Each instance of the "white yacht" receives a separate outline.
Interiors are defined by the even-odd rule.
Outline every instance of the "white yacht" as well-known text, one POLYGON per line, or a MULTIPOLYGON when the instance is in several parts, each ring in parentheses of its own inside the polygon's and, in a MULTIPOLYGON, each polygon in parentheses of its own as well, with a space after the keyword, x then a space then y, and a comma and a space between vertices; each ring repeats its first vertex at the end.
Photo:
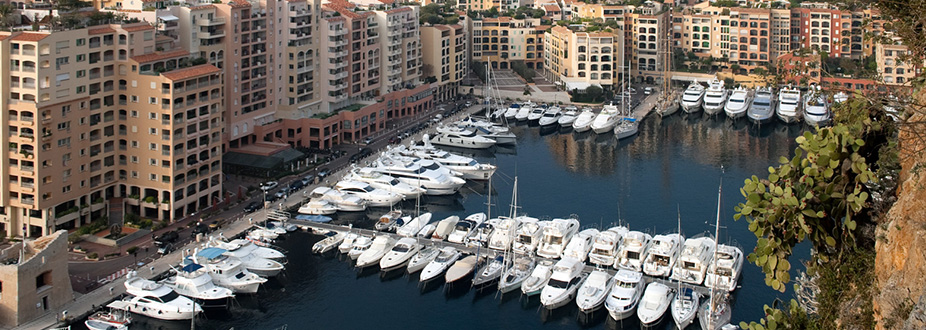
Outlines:
POLYGON ((719 244, 712 262, 708 269, 704 284, 708 287, 720 290, 732 291, 736 289, 743 265, 743 252, 738 247, 734 246, 719 244))
POLYGON ((572 127, 572 126, 576 119, 579 113, 577 108, 574 106, 566 106, 563 113, 557 121, 560 126, 566 128, 572 127))
POLYGON ((618 123, 614 128, 613 131, 615 138, 619 140, 627 138, 637 134, 639 131, 639 122, 634 118, 630 117, 626 117, 618 123))
POLYGON ((440 251, 436 246, 428 246, 420 249, 410 260, 406 268, 408 273, 411 274, 419 271, 424 268, 439 255, 440 251))
POLYGON ((591 123, 596 119, 596 114, 589 108, 583 108, 579 114, 574 121, 572 126, 575 132, 579 133, 587 131, 590 129, 591 123))
POLYGON ((216 239, 210 239, 210 245, 224 249, 235 255, 244 254, 250 254, 262 258, 276 260, 284 259, 285 255, 281 252, 269 247, 259 246, 248 240, 244 239, 236 239, 226 242, 216 239))
POLYGON ((313 215, 329 215, 337 212, 338 210, 337 206, 333 203, 327 200, 321 199, 315 199, 308 202, 304 204, 298 209, 298 213, 302 214, 313 215))
POLYGON ((185 296, 200 302, 204 308, 213 307, 223 308, 227 306, 229 299, 234 297, 233 291, 228 288, 218 286, 214 284, 211 276, 203 266, 195 263, 191 263, 180 267, 182 268, 176 271, 176 275, 164 279, 161 283, 166 285, 181 295, 185 296))
POLYGON ((729 92, 724 87, 724 82, 715 78, 710 81, 708 88, 704 94, 703 101, 703 109, 705 113, 712 116, 717 114, 724 110, 724 108, 729 92))
POLYGON ((472 274, 476 268, 480 265, 480 261, 478 257, 471 255, 452 263, 454 264, 448 268, 444 275, 445 283, 452 284, 472 274))
POLYGON ((401 201, 405 196, 391 192, 384 189, 379 189, 374 187, 368 183, 359 181, 349 180, 340 181, 336 184, 335 189, 340 192, 354 195, 367 201, 367 206, 378 207, 390 207, 401 201))
POLYGON ((591 122, 590 127, 595 133, 602 134, 613 130, 614 128, 622 118, 618 106, 611 104, 604 106, 601 112, 595 117, 594 121, 591 122))
POLYGON ((135 313, 162 320, 189 320, 202 310, 201 306, 190 299, 179 294, 167 286, 137 276, 136 271, 130 271, 124 283, 128 296, 122 299, 111 302, 108 307, 135 313))
POLYGON ((600 309, 613 287, 615 280, 607 271, 601 270, 595 270, 588 275, 578 290, 576 301, 580 311, 584 313, 590 313, 600 309))
POLYGON ((806 94, 803 102, 804 104, 804 119, 807 125, 820 127, 830 125, 832 124, 832 114, 829 108, 829 103, 819 86, 811 86, 811 90, 806 94))
POLYGON ((521 290, 524 295, 532 296, 540 293, 542 289, 546 286, 553 272, 554 262, 548 259, 540 259, 530 274, 522 283, 521 290))
POLYGON ((724 107, 724 110, 727 116, 733 119, 741 118, 745 115, 751 102, 751 94, 749 90, 741 86, 734 89, 724 107))
POLYGON ((572 301, 575 296, 579 286, 585 276, 583 272, 585 264, 578 260, 566 257, 559 261, 554 265, 552 274, 549 280, 540 293, 540 301, 543 306, 548 309, 555 309, 563 306, 572 301))
POLYGON ((211 252, 194 254, 195 255, 184 258, 181 266, 185 266, 194 263, 205 266, 215 284, 231 289, 234 293, 256 293, 260 285, 266 282, 267 280, 247 270, 241 262, 223 255, 221 251, 213 250, 211 252))
POLYGON ((485 265, 486 266, 480 268, 474 276, 472 283, 472 287, 477 290, 482 290, 494 284, 496 284, 501 276, 504 269, 505 261, 503 255, 498 255, 485 265))
POLYGON ((528 115, 527 120, 530 121, 537 121, 549 110, 543 106, 539 106, 541 107, 534 107, 528 115))
POLYGON ((524 216, 519 216, 518 218, 521 223, 517 231, 516 236, 512 244, 512 250, 516 253, 527 255, 533 254, 540 242, 543 232, 543 228, 551 221, 539 221, 538 219, 524 216))
POLYGON ((701 285, 703 281, 714 253, 715 243, 713 239, 706 236, 700 235, 696 237, 687 239, 684 243, 679 257, 673 269, 671 277, 672 279, 696 285, 701 285))
POLYGON ((515 118, 521 107, 522 106, 516 103, 512 103, 507 109, 505 113, 504 112, 504 117, 508 119, 512 119, 515 118))
POLYGON ((517 218, 504 217, 499 219, 488 241, 488 247, 493 250, 504 251, 510 248, 511 244, 514 239, 520 224, 520 220, 517 218))
POLYGON ((495 229, 496 225, 500 219, 494 218, 485 221, 476 226, 476 227, 464 240, 464 244, 469 247, 479 247, 486 248, 488 241, 495 229))
MULTIPOLYGON (((461 173, 463 179, 482 180, 486 180, 494 174, 497 169, 495 165, 480 163, 472 158, 459 155, 438 149, 431 144, 428 136, 426 133, 422 138, 423 146, 413 146, 408 149, 408 152, 417 157, 434 161, 454 171, 461 173)), ((396 149, 401 151, 401 147, 396 149)))
POLYGON ((129 330, 129 325, 132 323, 132 319, 128 312, 115 310, 112 310, 108 312, 100 311, 88 317, 84 324, 90 330, 129 330))
POLYGON ((598 234, 593 241, 592 249, 589 253, 589 262, 599 266, 611 267, 615 264, 615 260, 622 237, 629 231, 625 226, 615 226, 598 234))
POLYGON ((594 238, 599 234, 598 229, 590 228, 579 232, 570 240, 563 251, 562 256, 564 257, 570 257, 578 260, 582 262, 585 262, 592 247, 594 238))
POLYGON ((450 234, 454 229, 456 225, 460 220, 458 216, 452 215, 438 222, 437 226, 431 236, 431 239, 441 241, 447 239, 450 234))
POLYGON ((484 222, 486 217, 485 213, 477 213, 472 215, 471 215, 464 219, 457 222, 452 232, 447 237, 448 242, 463 244, 465 239, 470 236, 477 226, 484 222))
POLYGON ((432 217, 432 213, 424 213, 408 221, 401 227, 396 230, 396 232, 399 236, 408 237, 414 237, 423 227, 429 223, 432 217))
POLYGON ((375 238, 369 248, 358 256, 355 267, 362 269, 370 266, 379 264, 380 260, 391 250, 396 243, 395 239, 394 239, 388 235, 380 235, 375 238))
POLYGON ((622 320, 633 314, 639 303, 644 290, 645 284, 642 277, 643 273, 620 269, 614 276, 615 283, 612 288, 605 302, 605 307, 608 311, 611 317, 616 320, 622 320))
POLYGON ((325 234, 325 238, 315 243, 312 248, 312 252, 318 254, 323 254, 336 248, 343 240, 347 233, 343 232, 332 231, 325 234))
POLYGON ((656 235, 653 239, 644 259, 643 272, 648 275, 656 277, 667 277, 670 275, 679 255, 681 247, 685 240, 680 234, 668 234, 666 235, 656 235))
POLYGON ((776 102, 773 98, 773 95, 771 89, 766 87, 760 87, 756 92, 747 112, 748 119, 756 124, 762 124, 769 123, 774 118, 776 106, 776 102))
POLYGON ((527 256, 518 256, 520 257, 515 257, 513 262, 509 263, 508 267, 504 270, 499 281, 498 288, 500 292, 505 293, 521 288, 522 284, 528 277, 534 269, 536 265, 536 261, 532 258, 527 256))
POLYGON ((465 184, 465 180, 456 176, 448 175, 423 167, 418 163, 413 161, 400 159, 386 158, 380 157, 373 168, 374 171, 388 175, 408 184, 424 188, 427 195, 450 195, 455 193, 465 184))
POLYGON ((697 313, 700 298, 699 294, 690 288, 686 287, 684 288, 680 288, 673 300, 671 306, 671 313, 676 325, 680 329, 684 329, 692 323, 697 313))
POLYGON ((680 103, 682 110, 688 113, 695 113, 701 110, 703 100, 705 92, 705 88, 701 84, 694 80, 687 88, 684 92, 680 103))
POLYGON ((392 210, 380 216, 379 220, 374 224, 374 228, 379 231, 395 231, 397 227, 401 226, 405 221, 400 219, 402 219, 402 214, 403 214, 401 210, 392 210))
POLYGON ((381 271, 385 272, 404 267, 406 267, 408 263, 419 251, 420 247, 416 240, 413 238, 406 237, 401 239, 393 246, 389 252, 385 254, 379 262, 381 271))
POLYGON ((208 247, 198 252, 201 255, 207 255, 210 253, 216 253, 221 249, 221 254, 237 260, 241 261, 242 265, 250 271, 262 277, 273 277, 280 273, 284 268, 282 263, 272 259, 261 257, 256 254, 246 250, 236 249, 231 250, 212 247, 208 247))
POLYGON ((533 110, 533 106, 529 105, 524 105, 519 108, 519 109, 514 117, 515 120, 519 121, 523 121, 528 119, 528 117, 533 110))
POLYGON ((637 311, 637 315, 643 327, 656 325, 662 319, 674 297, 674 291, 664 284, 657 282, 652 282, 647 285, 637 311))
POLYGON ((537 249, 537 255, 546 258, 560 258, 566 245, 578 231, 580 224, 577 219, 571 218, 569 219, 553 219, 543 230, 543 235, 540 243, 537 249))
POLYGON ((439 253, 435 259, 427 264, 423 269, 419 279, 420 282, 427 282, 444 274, 448 268, 456 262, 463 255, 455 248, 450 246, 446 246, 441 248, 439 253))
POLYGON ((637 231, 631 231, 624 235, 618 252, 618 256, 615 260, 615 268, 625 269, 639 272, 642 271, 642 265, 645 254, 650 245, 652 237, 648 234, 637 231))
POLYGON ((310 192, 310 200, 323 200, 333 204, 337 207, 338 211, 355 212, 365 211, 368 205, 369 205, 367 201, 355 195, 341 192, 327 187, 317 187, 310 192))
POLYGON ((801 94, 800 90, 789 85, 786 87, 781 89, 778 94, 779 102, 777 110, 777 115, 780 120, 787 124, 799 122, 802 115, 801 106, 801 94))
POLYGON ((348 253, 351 249, 355 240, 359 238, 359 234, 355 233, 347 233, 346 235, 338 247, 339 252, 342 253, 348 253))
POLYGON ((559 120, 563 115, 559 107, 554 106, 544 112, 538 122, 539 126, 548 126, 558 124, 559 120))
POLYGON ((506 126, 502 126, 488 121, 480 120, 476 120, 471 117, 467 117, 466 119, 455 123, 456 126, 465 129, 472 129, 477 134, 496 141, 496 145, 513 145, 517 143, 517 136, 506 126))
POLYGON ((376 171, 373 168, 366 167, 362 168, 353 168, 345 175, 344 179, 358 181, 367 183, 374 187, 404 196, 406 199, 411 198, 415 198, 425 193, 425 189, 421 187, 403 182, 393 177, 376 171))
POLYGON ((350 251, 348 252, 348 256, 353 260, 358 260, 359 256, 369 249, 373 241, 373 237, 364 236, 360 236, 353 241, 350 251))
POLYGON ((441 145, 453 147, 473 149, 485 149, 496 145, 496 141, 485 136, 479 135, 473 130, 456 129, 452 130, 448 129, 439 129, 439 133, 429 140, 435 145, 441 145))

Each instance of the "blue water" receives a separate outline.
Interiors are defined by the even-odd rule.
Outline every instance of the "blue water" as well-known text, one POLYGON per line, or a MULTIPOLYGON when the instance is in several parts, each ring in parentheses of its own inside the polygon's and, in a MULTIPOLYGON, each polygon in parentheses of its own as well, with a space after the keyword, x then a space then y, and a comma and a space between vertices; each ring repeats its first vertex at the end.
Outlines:
MULTIPOLYGON (((682 232, 688 236, 712 230, 716 213, 718 186, 723 176, 720 242, 740 245, 747 254, 755 247, 755 236, 747 230, 745 221, 733 222, 732 209, 742 198, 739 192, 743 179, 754 174, 761 175, 783 155, 789 155, 795 146, 793 138, 801 133, 801 127, 772 125, 756 129, 741 121, 674 116, 666 119, 646 118, 638 136, 619 142, 607 135, 542 132, 538 127, 516 126, 512 128, 519 137, 519 145, 513 149, 477 154, 478 159, 498 164, 499 170, 492 182, 492 214, 508 214, 514 177, 518 177, 520 213, 535 216, 565 217, 576 213, 584 226, 607 227, 619 221, 629 225, 631 229, 654 233, 675 232, 680 212, 682 232)), ((318 237, 303 233, 295 233, 278 244, 290 252, 288 269, 282 277, 271 280, 258 295, 238 297, 238 304, 227 313, 211 314, 197 322, 197 329, 273 329, 286 325, 290 329, 481 329, 573 329, 582 328, 635 329, 639 327, 636 320, 614 323, 603 310, 586 320, 578 320, 574 303, 550 313, 542 311, 536 298, 521 301, 516 293, 497 298, 496 293, 480 294, 467 290, 446 293, 438 285, 419 289, 417 275, 392 274, 384 279, 378 272, 357 273, 348 262, 334 256, 318 256, 307 253, 318 237)), ((758 267, 747 263, 735 296, 733 321, 756 320, 763 316, 762 305, 771 303, 775 298, 790 299, 790 293, 780 294, 764 285, 764 276, 758 267)), ((459 196, 422 199, 422 209, 433 212, 435 221, 454 214, 462 216, 486 210, 488 182, 467 183, 459 196)), ((137 317, 137 328, 160 329, 190 328, 188 323, 165 322, 137 317)), ((341 216, 336 222, 370 226, 382 211, 341 216)), ((661 328, 674 329, 670 316, 666 315, 661 328)), ((403 206, 413 208, 415 203, 409 200, 403 206)), ((807 257, 804 247, 796 255, 807 257)))

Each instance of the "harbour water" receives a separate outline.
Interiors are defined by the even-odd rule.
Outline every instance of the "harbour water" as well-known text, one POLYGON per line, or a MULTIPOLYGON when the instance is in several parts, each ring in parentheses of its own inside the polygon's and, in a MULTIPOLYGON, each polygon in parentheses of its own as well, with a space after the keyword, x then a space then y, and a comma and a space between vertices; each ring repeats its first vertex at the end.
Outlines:
MULTIPOLYGON (((477 154, 477 158, 500 166, 489 187, 487 182, 469 182, 457 196, 421 199, 421 212, 431 211, 436 221, 450 215, 464 215, 486 211, 486 192, 492 191, 492 215, 508 215, 514 176, 518 176, 520 213, 538 217, 565 217, 577 213, 583 227, 608 227, 621 221, 632 229, 656 234, 676 231, 679 212, 683 234, 689 237, 702 232, 712 232, 716 209, 717 188, 724 168, 720 242, 740 245, 746 254, 755 246, 755 236, 746 229, 746 221, 732 221, 733 207, 742 199, 739 190, 745 177, 764 174, 783 155, 789 155, 795 146, 793 141, 803 127, 774 124, 756 129, 744 121, 732 122, 722 117, 710 120, 699 115, 691 117, 677 116, 661 119, 652 116, 642 122, 638 136, 618 142, 611 135, 579 134, 558 131, 542 132, 540 128, 521 125, 512 128, 519 137, 517 148, 477 154)), ((257 295, 240 297, 228 313, 209 314, 197 320, 196 329, 274 329, 285 326, 289 329, 479 329, 488 328, 511 329, 639 329, 635 316, 617 324, 603 311, 579 321, 574 303, 550 313, 542 310, 536 297, 527 301, 514 293, 499 297, 495 292, 481 293, 461 289, 447 293, 438 285, 419 288, 417 275, 395 273, 382 276, 376 271, 359 273, 348 262, 333 255, 323 256, 309 254, 317 236, 299 232, 278 243, 291 253, 285 274, 268 282, 257 295)), ((762 304, 770 304, 775 298, 790 299, 790 293, 780 294, 764 285, 764 274, 755 266, 747 263, 734 298, 733 321, 756 320, 762 316, 762 304)), ((189 329, 189 323, 165 322, 137 316, 133 329, 189 329)), ((383 210, 340 216, 337 222, 370 227, 383 210)), ((668 313, 659 328, 675 328, 668 313)), ((414 213, 415 201, 406 201, 403 205, 414 213)), ((808 255, 806 248, 798 250, 797 258, 808 255)))

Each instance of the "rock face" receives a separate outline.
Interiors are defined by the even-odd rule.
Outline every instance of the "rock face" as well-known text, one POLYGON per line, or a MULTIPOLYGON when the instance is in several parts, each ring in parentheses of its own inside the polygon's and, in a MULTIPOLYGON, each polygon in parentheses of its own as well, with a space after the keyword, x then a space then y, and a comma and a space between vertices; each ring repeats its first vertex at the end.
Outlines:
MULTIPOLYGON (((899 180, 897 200, 888 213, 887 222, 879 226, 876 232, 876 248, 875 272, 877 289, 873 299, 873 305, 877 329, 898 329, 903 328, 915 305, 922 305, 921 299, 926 281, 926 169, 921 169, 918 174, 913 170, 917 164, 926 164, 926 152, 922 152, 924 146, 922 141, 915 139, 911 133, 902 131, 900 135, 902 171, 899 180)), ((913 329, 923 329, 923 316, 918 319, 909 321, 919 325, 913 329)), ((910 122, 922 122, 926 117, 922 115, 914 115, 910 122)))

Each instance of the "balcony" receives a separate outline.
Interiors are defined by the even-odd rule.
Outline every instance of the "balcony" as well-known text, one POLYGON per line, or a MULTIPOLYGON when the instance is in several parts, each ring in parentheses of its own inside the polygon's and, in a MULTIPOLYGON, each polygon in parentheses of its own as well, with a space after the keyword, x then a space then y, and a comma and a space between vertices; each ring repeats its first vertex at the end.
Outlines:
POLYGON ((201 39, 212 39, 221 38, 225 36, 225 32, 223 31, 216 31, 211 33, 209 32, 198 32, 197 36, 201 39))
POLYGON ((196 21, 198 26, 216 26, 225 24, 225 19, 223 18, 215 17, 211 19, 203 18, 199 19, 196 21))

